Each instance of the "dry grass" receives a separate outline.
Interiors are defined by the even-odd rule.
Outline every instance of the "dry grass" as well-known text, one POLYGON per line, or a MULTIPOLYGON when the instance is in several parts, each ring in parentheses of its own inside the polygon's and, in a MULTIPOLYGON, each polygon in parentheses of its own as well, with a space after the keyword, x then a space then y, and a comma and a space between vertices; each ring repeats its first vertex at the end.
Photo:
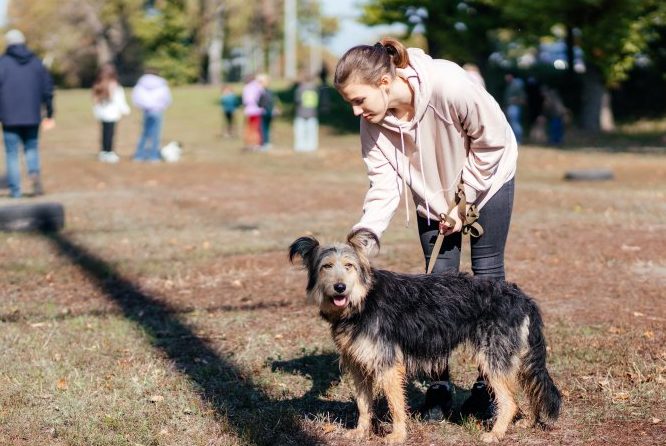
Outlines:
MULTIPOLYGON (((44 135, 42 154, 47 195, 39 201, 59 201, 66 206, 67 228, 60 234, 0 234, 0 445, 346 445, 342 431, 354 423, 356 415, 347 379, 341 375, 326 326, 304 302, 304 273, 287 263, 286 246, 308 230, 328 240, 341 239, 356 220, 367 184, 355 135, 338 136, 323 130, 321 151, 305 156, 290 151, 291 131, 287 122, 277 121, 275 151, 265 154, 241 154, 239 141, 222 139, 214 90, 192 87, 176 90, 175 106, 166 117, 165 137, 185 143, 185 160, 175 165, 139 165, 129 162, 141 118, 135 114, 121 123, 118 146, 123 162, 113 166, 96 163, 97 129, 89 111, 87 91, 59 92, 57 130, 44 135)), ((664 287, 666 283, 666 160, 663 149, 641 154, 631 147, 618 152, 612 141, 593 150, 557 150, 527 146, 521 150, 514 217, 507 253, 508 275, 541 302, 550 346, 550 367, 565 396, 564 416, 552 431, 511 430, 505 444, 664 444, 666 440, 666 356, 664 287), (608 183, 568 183, 561 180, 567 168, 609 167, 617 178, 608 183)), ((414 225, 405 229, 402 208, 384 238, 378 266, 419 273, 423 267, 414 225)), ((412 418, 409 444, 476 444, 480 428, 473 420, 432 425, 412 418)), ((452 366, 458 402, 464 400, 476 367, 463 355, 456 355, 452 366)), ((415 381, 409 387, 410 403, 417 406, 423 393, 422 383, 415 381)), ((377 428, 380 433, 389 429, 383 408, 377 428)), ((644 123, 627 130, 634 142, 644 123)), ((369 444, 380 444, 382 439, 374 435, 369 444)), ((0 206, 11 200, 0 196, 0 206)))

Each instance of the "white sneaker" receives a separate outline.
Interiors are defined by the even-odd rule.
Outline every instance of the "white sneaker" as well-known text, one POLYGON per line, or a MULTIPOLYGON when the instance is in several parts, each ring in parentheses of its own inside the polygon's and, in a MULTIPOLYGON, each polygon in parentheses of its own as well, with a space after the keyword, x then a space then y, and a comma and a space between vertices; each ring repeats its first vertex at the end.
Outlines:
POLYGON ((98 155, 98 160, 102 162, 114 164, 118 162, 119 162, 120 158, 119 157, 116 153, 112 151, 108 152, 104 151, 100 151, 98 155))

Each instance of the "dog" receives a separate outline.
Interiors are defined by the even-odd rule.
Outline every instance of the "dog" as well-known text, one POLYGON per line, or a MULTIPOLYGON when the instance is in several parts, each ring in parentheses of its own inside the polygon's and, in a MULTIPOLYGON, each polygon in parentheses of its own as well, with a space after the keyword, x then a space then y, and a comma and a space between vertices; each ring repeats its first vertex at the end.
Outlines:
POLYGON ((339 353, 342 368, 351 375, 359 416, 357 427, 346 434, 353 439, 367 438, 371 428, 373 399, 376 390, 384 392, 392 419, 392 431, 386 438, 387 443, 401 443, 407 438, 405 388, 407 376, 418 373, 437 374, 446 368, 451 351, 461 344, 468 345, 492 390, 496 405, 496 417, 491 431, 482 433, 483 442, 497 442, 503 438, 508 427, 518 413, 516 391, 521 387, 529 401, 528 421, 535 425, 555 421, 560 413, 561 396, 546 367, 546 346, 541 315, 536 303, 513 283, 476 278, 464 273, 408 275, 372 268, 369 258, 380 247, 377 237, 366 229, 350 232, 346 244, 321 245, 315 237, 302 237, 294 241, 289 248, 290 262, 300 255, 308 274, 306 291, 308 299, 318 305, 321 317, 329 323, 333 339, 339 353))
POLYGON ((178 162, 181 158, 182 154, 182 144, 177 141, 171 141, 160 149, 160 153, 163 160, 167 162, 172 163, 178 162))

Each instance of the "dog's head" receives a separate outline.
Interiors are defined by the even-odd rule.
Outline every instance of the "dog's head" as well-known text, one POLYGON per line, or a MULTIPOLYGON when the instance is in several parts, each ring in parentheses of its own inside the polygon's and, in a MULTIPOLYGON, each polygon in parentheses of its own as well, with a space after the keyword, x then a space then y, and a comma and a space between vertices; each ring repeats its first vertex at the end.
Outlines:
POLYGON ((309 300, 319 305, 321 313, 326 317, 340 317, 346 311, 351 313, 360 309, 372 284, 372 269, 368 258, 378 249, 379 243, 377 238, 372 232, 362 229, 354 231, 348 235, 346 244, 321 245, 315 237, 302 237, 293 242, 289 251, 289 256, 292 263, 296 256, 300 256, 308 272, 307 296, 309 300))

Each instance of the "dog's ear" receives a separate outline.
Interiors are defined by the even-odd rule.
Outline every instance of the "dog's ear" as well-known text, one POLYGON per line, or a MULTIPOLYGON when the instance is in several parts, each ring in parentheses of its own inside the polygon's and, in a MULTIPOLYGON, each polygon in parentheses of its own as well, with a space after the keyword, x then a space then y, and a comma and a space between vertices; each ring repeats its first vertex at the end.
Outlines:
POLYGON ((347 237, 348 243, 356 250, 361 252, 368 257, 373 257, 379 253, 380 245, 379 240, 376 234, 369 230, 364 228, 358 228, 349 233, 347 237))
POLYGON ((312 259, 316 251, 319 246, 318 240, 313 237, 306 236, 299 238, 291 244, 289 251, 289 258, 292 264, 295 256, 300 255, 303 261, 303 266, 308 266, 312 259))

